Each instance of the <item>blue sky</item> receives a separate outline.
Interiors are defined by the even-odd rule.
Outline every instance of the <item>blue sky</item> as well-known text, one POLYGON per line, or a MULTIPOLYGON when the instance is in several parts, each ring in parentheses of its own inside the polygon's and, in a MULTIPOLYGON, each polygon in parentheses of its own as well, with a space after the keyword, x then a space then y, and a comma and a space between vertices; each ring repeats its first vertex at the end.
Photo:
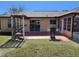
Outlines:
POLYGON ((79 1, 62 1, 64 2, 60 1, 48 1, 50 2, 46 1, 40 1, 42 2, 36 1, 3 1, 5 2, 0 1, 0 14, 1 14, 8 11, 10 9, 8 8, 15 7, 19 7, 20 6, 24 8, 24 10, 29 11, 47 11, 60 10, 58 11, 65 10, 70 10, 74 8, 79 7, 79 1))

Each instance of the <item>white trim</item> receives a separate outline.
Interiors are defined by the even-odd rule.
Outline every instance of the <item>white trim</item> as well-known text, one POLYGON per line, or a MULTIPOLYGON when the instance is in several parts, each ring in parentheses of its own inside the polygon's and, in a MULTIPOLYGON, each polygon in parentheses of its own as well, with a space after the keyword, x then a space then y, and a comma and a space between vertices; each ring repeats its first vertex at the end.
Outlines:
POLYGON ((25 30, 24 21, 24 17, 23 15, 22 19, 23 31, 23 39, 25 35, 25 30))

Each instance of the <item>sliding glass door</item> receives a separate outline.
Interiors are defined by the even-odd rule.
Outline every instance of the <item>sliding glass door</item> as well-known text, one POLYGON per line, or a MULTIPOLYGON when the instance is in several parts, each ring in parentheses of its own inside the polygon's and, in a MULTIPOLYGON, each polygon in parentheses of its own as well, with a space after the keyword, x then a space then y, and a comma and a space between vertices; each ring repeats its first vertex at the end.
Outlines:
POLYGON ((30 31, 36 32, 34 31, 40 31, 40 20, 30 20, 30 31))

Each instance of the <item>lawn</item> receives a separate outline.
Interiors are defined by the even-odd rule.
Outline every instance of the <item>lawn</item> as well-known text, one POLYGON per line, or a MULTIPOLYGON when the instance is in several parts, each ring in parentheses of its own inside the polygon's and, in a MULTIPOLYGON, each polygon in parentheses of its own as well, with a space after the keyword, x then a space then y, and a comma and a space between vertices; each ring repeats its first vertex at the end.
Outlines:
MULTIPOLYGON (((53 57, 58 56, 56 57, 60 57, 73 56, 71 57, 75 56, 79 56, 79 44, 72 41, 67 42, 59 41, 54 41, 44 40, 40 40, 36 39, 38 40, 25 40, 25 41, 21 48, 0 48, 0 56, 14 57, 51 57, 49 56, 53 57)), ((2 41, 2 43, 7 40, 8 37, 4 36, 0 36, 0 41, 1 41, 0 44, 2 41), (1 40, 2 38, 4 40, 1 40)))
POLYGON ((11 36, 0 36, 0 45, 6 42, 10 37, 11 36))

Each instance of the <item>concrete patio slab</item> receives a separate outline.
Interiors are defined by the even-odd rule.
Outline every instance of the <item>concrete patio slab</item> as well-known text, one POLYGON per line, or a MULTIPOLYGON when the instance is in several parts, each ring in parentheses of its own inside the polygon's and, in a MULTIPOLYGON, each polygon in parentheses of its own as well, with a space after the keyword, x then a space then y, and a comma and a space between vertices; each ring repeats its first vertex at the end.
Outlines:
MULTIPOLYGON (((50 36, 25 36, 25 39, 50 39, 50 36)), ((54 37, 58 40, 65 41, 69 41, 71 40, 64 36, 56 36, 54 37)))

